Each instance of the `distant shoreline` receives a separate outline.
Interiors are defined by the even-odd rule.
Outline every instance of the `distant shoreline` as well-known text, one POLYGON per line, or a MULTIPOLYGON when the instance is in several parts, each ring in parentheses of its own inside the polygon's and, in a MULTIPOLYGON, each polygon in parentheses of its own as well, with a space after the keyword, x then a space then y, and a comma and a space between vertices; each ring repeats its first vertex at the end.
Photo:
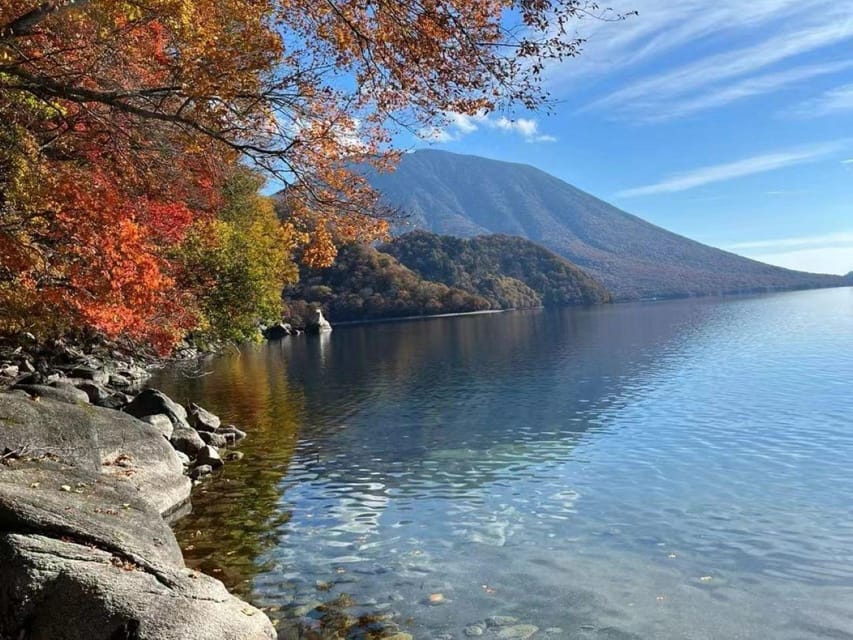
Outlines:
MULTIPOLYGON (((659 303, 689 300, 703 300, 759 296, 841 288, 853 288, 850 284, 815 287, 768 289, 759 289, 701 295, 678 295, 631 299, 616 299, 609 303, 614 305, 659 303)), ((334 322, 332 327, 402 322, 416 320, 425 320, 437 318, 446 318, 498 314, 519 311, 530 311, 543 310, 550 307, 541 306, 521 309, 516 308, 475 311, 429 315, 403 316, 334 322)), ((591 306, 606 306, 604 305, 561 305, 553 308, 573 308, 591 306)))
MULTIPOLYGON (((425 320, 429 319, 481 315, 505 313, 511 311, 515 311, 518 309, 494 309, 488 310, 428 315, 406 316, 399 316, 384 318, 375 318, 360 320, 342 321, 333 323, 333 327, 383 323, 392 322, 399 322, 415 320, 425 320)), ((541 309, 545 307, 539 307, 525 310, 532 310, 541 309)))

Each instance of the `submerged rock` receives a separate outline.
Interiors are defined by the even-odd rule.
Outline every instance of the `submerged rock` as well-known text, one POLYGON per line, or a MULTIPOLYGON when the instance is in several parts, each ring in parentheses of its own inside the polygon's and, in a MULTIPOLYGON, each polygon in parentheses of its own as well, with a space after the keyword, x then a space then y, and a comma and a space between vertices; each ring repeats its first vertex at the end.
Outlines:
POLYGON ((503 626, 497 632, 496 637, 500 640, 526 640, 535 634, 538 630, 538 626, 527 624, 517 624, 519 625, 503 626))
POLYGON ((243 431, 233 425, 228 425, 223 427, 219 427, 216 431, 216 433, 224 436, 228 444, 234 444, 245 438, 247 434, 243 431))
POLYGON ((197 465, 190 473, 190 477, 194 480, 197 480, 213 472, 213 467, 208 464, 197 465))
POLYGON ((501 627, 505 626, 512 625, 518 622, 517 618, 509 616, 492 616, 485 619, 487 627, 501 627))

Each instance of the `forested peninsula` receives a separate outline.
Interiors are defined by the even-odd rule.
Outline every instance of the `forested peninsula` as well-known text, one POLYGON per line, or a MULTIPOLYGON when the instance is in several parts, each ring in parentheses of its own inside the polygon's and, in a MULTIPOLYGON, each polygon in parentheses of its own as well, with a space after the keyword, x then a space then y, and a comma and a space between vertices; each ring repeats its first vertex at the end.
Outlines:
POLYGON ((610 302, 611 296, 606 289, 581 270, 564 259, 532 242, 516 237, 495 235, 477 237, 469 240, 418 231, 406 234, 376 248, 362 244, 349 244, 341 249, 333 265, 320 269, 301 268, 299 283, 284 290, 287 314, 298 323, 310 316, 312 307, 320 307, 326 315, 340 321, 349 321, 496 310, 520 309, 610 302))

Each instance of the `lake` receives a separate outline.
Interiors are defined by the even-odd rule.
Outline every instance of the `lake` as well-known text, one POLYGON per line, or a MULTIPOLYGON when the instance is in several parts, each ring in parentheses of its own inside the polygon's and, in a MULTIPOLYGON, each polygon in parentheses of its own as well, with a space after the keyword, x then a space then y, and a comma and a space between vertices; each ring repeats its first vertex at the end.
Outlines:
POLYGON ((193 368, 162 371, 152 383, 180 401, 193 400, 248 431, 243 460, 229 463, 194 493, 194 512, 175 525, 189 565, 203 569, 268 611, 285 637, 332 637, 360 617, 345 637, 358 638, 398 627, 416 639, 464 638, 463 628, 499 614, 539 628, 535 638, 618 639, 853 638, 853 288, 747 297, 656 302, 340 327, 330 335, 293 337, 220 355, 193 368))

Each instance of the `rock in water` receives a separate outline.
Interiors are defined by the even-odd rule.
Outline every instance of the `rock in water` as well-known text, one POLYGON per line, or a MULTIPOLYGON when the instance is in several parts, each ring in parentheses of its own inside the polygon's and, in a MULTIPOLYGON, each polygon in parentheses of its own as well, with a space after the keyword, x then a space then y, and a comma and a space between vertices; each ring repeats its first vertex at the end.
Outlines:
POLYGON ((193 403, 188 406, 188 418, 190 425, 199 431, 203 431, 214 432, 220 427, 221 423, 219 417, 213 414, 196 404, 193 403))
POLYGON ((263 334, 266 339, 271 340, 276 340, 291 335, 292 331, 292 328, 290 324, 280 322, 264 329, 263 334))
POLYGON ((317 308, 315 317, 313 320, 309 320, 306 324, 306 332, 317 334, 331 332, 332 328, 331 324, 324 317, 321 310, 317 308))
POLYGON ((228 440, 225 435, 201 430, 198 431, 199 435, 205 443, 216 448, 225 448, 228 444, 228 440))
POLYGON ((184 453, 191 458, 195 458, 201 450, 205 447, 205 443, 196 430, 184 424, 175 424, 173 430, 173 432, 169 440, 174 448, 178 451, 184 453))
POLYGON ((196 466, 190 473, 190 477, 195 480, 210 474, 213 472, 213 468, 208 464, 196 466))
POLYGON ((217 469, 223 466, 223 462, 217 450, 213 447, 209 445, 205 445, 199 452, 196 459, 197 465, 210 465, 213 469, 217 469))
POLYGON ((230 595, 218 580, 185 568, 175 537, 154 507, 139 498, 135 489, 122 483, 104 481, 95 474, 43 462, 28 467, 0 472, 0 519, 5 523, 0 542, 0 638, 34 638, 76 640, 183 640, 190 638, 201 640, 272 640, 276 633, 265 614, 230 595), (55 488, 59 482, 78 489, 65 493, 55 488))
POLYGON ((216 430, 216 433, 224 436, 229 444, 234 444, 244 439, 247 434, 233 425, 226 425, 228 426, 221 427, 216 430))

